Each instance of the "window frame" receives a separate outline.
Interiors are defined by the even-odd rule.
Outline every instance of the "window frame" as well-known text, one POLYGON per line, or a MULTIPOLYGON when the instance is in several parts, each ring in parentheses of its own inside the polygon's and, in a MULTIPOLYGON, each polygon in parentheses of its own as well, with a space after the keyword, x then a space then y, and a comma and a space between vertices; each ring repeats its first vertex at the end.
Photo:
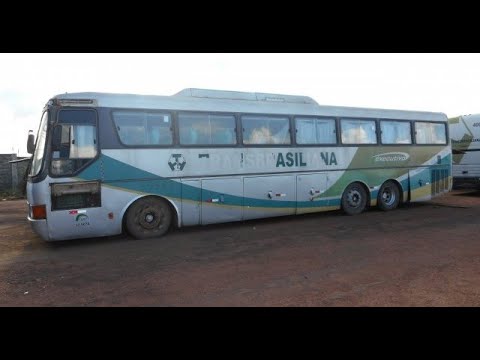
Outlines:
POLYGON ((270 114, 260 113, 241 113, 239 116, 240 128, 239 128, 241 135, 241 141, 240 145, 243 147, 276 147, 291 147, 297 145, 295 141, 295 136, 293 136, 292 127, 292 120, 293 116, 285 114, 274 114, 268 113, 270 114), (254 117, 256 116, 260 117, 283 118, 287 119, 290 143, 286 144, 248 144, 244 143, 244 129, 243 117, 248 116, 254 117))
POLYGON ((413 131, 413 140, 416 142, 413 144, 420 146, 445 146, 449 145, 450 140, 449 137, 449 129, 448 124, 449 123, 440 121, 424 120, 414 120, 413 123, 414 123, 412 131, 413 131), (444 143, 418 143, 417 140, 417 133, 416 124, 419 123, 428 123, 439 124, 444 126, 445 134, 446 138, 444 143))
POLYGON ((179 110, 175 112, 175 122, 174 126, 175 130, 175 143, 178 147, 183 148, 233 148, 238 147, 241 145, 238 132, 238 118, 237 114, 233 113, 226 112, 204 111, 191 111, 179 110), (201 114, 217 116, 231 116, 234 121, 234 134, 235 144, 182 144, 180 137, 180 116, 183 114, 201 114))
POLYGON ((339 135, 338 137, 339 132, 338 117, 334 116, 327 116, 321 115, 323 116, 309 115, 293 115, 293 125, 295 132, 294 137, 295 141, 295 145, 302 147, 315 147, 320 146, 324 147, 333 146, 340 146, 339 139, 339 135), (335 143, 306 143, 304 144, 298 143, 298 138, 297 134, 298 134, 296 125, 297 125, 297 118, 308 119, 329 120, 333 120, 334 125, 335 143))
POLYGON ((338 122, 338 135, 339 145, 348 146, 378 146, 381 144, 379 140, 379 120, 378 118, 374 118, 348 117, 344 117, 340 116, 337 118, 338 122), (343 133, 342 124, 342 120, 349 120, 364 121, 373 122, 375 126, 375 143, 344 143, 342 137, 343 133))
POLYGON ((410 120, 397 119, 385 118, 379 118, 378 121, 379 140, 378 145, 387 146, 410 146, 415 145, 414 125, 413 124, 414 121, 410 120), (410 138, 411 142, 409 143, 383 143, 382 138, 382 133, 381 122, 383 121, 390 122, 394 122, 409 123, 410 125, 410 138))
POLYGON ((110 117, 112 125, 113 130, 119 143, 124 147, 129 148, 171 148, 176 145, 175 120, 174 112, 169 110, 150 109, 112 108, 110 111, 110 117), (124 143, 121 138, 115 121, 114 112, 122 112, 120 111, 129 112, 137 112, 147 113, 168 114, 170 117, 170 129, 172 137, 172 141, 171 144, 164 145, 162 144, 140 144, 136 145, 124 143))
MULTIPOLYGON (((118 142, 123 148, 220 148, 244 148, 295 147, 316 147, 369 146, 403 146, 424 145, 429 146, 433 145, 442 146, 449 144, 449 130, 447 125, 441 121, 390 118, 342 116, 337 115, 295 114, 248 112, 208 111, 189 110, 130 108, 111 108, 109 112, 112 127, 118 142), (123 143, 116 128, 115 120, 112 114, 117 111, 136 112, 143 112, 155 114, 164 114, 170 116, 171 122, 172 143, 165 145, 161 144, 131 145, 123 143), (224 116, 231 116, 235 122, 235 144, 180 144, 180 126, 179 117, 182 114, 202 114, 224 116), (244 143, 244 117, 282 118, 288 120, 288 129, 290 136, 290 144, 248 144, 244 143), (297 119, 334 120, 336 143, 319 143, 299 144, 297 141, 297 119), (375 125, 375 143, 343 143, 342 138, 342 120, 373 122, 375 125), (401 122, 410 123, 410 129, 411 143, 407 144, 400 143, 388 144, 382 142, 381 121, 394 122, 401 122), (446 131, 447 143, 437 144, 418 144, 416 141, 416 132, 415 127, 417 122, 422 123, 428 123, 443 124, 446 131)), ((97 117, 97 132, 99 132, 98 121, 98 114, 97 117)), ((100 139, 98 147, 100 148, 100 139)))

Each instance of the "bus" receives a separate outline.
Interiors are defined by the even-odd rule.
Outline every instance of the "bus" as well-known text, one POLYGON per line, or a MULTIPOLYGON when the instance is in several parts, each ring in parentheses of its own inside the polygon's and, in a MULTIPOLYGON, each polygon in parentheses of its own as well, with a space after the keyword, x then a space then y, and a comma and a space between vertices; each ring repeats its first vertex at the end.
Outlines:
POLYGON ((29 134, 27 148, 33 155, 27 186, 28 218, 35 232, 48 241, 117 235, 125 231, 138 239, 160 237, 172 228, 342 209, 347 215, 356 215, 373 206, 388 212, 402 203, 430 200, 451 190, 451 148, 448 132, 448 119, 444 113, 377 109, 320 105, 307 96, 187 88, 172 96, 138 95, 88 92, 60 94, 50 99, 44 108, 37 135, 29 134))
POLYGON ((452 164, 453 186, 458 187, 465 185, 480 188, 480 114, 469 114, 448 119, 449 123, 452 151, 452 164))

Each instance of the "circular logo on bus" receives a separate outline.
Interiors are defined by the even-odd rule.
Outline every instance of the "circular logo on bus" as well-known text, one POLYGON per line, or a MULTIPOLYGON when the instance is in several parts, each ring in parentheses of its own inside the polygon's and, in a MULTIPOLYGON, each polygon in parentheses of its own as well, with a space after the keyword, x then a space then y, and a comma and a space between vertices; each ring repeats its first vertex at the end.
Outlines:
POLYGON ((182 171, 186 164, 186 161, 182 154, 172 154, 169 159, 168 164, 172 171, 182 171))

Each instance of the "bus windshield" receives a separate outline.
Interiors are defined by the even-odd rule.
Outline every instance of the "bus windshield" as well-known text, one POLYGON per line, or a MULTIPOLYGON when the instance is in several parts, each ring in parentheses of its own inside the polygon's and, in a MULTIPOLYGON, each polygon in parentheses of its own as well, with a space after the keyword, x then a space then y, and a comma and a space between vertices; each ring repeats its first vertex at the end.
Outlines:
POLYGON ((45 149, 46 136, 47 132, 48 118, 48 111, 45 111, 42 116, 40 126, 37 134, 37 138, 32 163, 30 175, 35 176, 39 174, 41 170, 45 149))

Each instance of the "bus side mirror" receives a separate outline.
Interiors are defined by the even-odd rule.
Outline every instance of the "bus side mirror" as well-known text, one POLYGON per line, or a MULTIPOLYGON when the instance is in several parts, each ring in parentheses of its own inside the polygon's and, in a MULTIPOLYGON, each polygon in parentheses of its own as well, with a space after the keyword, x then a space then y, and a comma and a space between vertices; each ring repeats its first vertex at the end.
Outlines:
POLYGON ((34 135, 32 130, 29 130, 28 138, 27 143, 27 151, 29 154, 33 154, 35 149, 34 136, 34 135))

